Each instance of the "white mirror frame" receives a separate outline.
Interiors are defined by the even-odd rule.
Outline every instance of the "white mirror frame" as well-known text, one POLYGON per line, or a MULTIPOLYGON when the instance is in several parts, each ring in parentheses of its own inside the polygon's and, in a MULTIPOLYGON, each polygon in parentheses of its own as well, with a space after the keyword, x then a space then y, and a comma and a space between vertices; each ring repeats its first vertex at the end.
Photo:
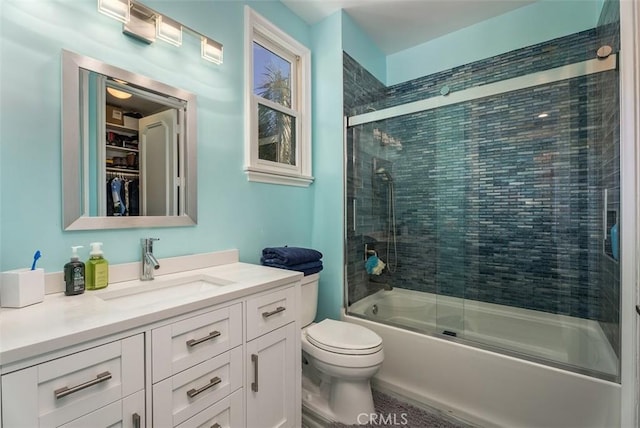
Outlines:
POLYGON ((163 84, 148 78, 63 49, 62 54, 62 196, 63 230, 81 230, 187 226, 197 225, 197 152, 196 98, 195 94, 163 84), (184 166, 185 206, 182 214, 175 216, 156 216, 92 217, 87 215, 88 185, 81 180, 84 175, 83 145, 80 98, 80 68, 126 81, 154 92, 186 101, 189 114, 185 113, 184 134, 184 166))

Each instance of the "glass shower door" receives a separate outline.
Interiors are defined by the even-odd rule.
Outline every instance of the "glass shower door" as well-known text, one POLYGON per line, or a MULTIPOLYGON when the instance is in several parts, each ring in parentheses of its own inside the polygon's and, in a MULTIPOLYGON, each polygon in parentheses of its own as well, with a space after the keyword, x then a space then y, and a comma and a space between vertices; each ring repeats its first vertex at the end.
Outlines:
POLYGON ((427 209, 432 219, 432 236, 428 239, 433 240, 435 249, 435 269, 434 273, 436 312, 436 333, 452 337, 464 337, 467 324, 465 317, 465 300, 470 262, 468 255, 470 248, 471 238, 467 224, 472 217, 472 200, 469 194, 472 170, 470 166, 471 160, 476 154, 469 143, 467 127, 467 109, 464 103, 418 113, 431 130, 427 141, 421 147, 429 153, 429 164, 425 175, 426 181, 425 186, 430 189, 430 202, 427 209))

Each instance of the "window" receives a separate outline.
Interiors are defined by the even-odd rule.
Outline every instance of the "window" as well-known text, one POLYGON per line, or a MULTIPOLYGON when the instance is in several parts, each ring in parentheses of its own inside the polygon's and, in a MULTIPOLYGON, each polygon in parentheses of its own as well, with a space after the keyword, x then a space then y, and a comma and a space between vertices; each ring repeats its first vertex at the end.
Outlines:
POLYGON ((245 70, 247 86, 245 98, 246 125, 245 134, 245 170, 250 181, 301 186, 309 186, 314 179, 311 175, 310 84, 310 51, 248 7, 245 7, 245 70))

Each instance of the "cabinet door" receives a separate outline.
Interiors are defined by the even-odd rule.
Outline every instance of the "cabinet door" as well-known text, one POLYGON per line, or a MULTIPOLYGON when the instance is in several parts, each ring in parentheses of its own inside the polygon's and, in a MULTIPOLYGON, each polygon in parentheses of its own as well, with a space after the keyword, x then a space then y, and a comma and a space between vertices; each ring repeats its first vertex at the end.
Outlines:
POLYGON ((296 399, 296 359, 300 359, 299 350, 295 348, 296 336, 301 333, 296 328, 296 323, 291 323, 287 325, 247 343, 246 350, 246 382, 245 389, 247 396, 247 427, 296 427, 296 407, 301 405, 296 399))
POLYGON ((110 404, 89 414, 79 418, 60 427, 61 428, 111 427, 134 428, 142 428, 145 426, 144 413, 144 391, 140 391, 120 401, 118 401, 110 404))

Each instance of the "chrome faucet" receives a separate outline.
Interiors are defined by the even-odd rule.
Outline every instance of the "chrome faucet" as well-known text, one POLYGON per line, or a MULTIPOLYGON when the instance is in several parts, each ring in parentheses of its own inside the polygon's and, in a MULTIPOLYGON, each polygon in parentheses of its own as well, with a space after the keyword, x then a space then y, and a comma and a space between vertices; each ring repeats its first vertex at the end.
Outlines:
POLYGON ((159 262, 153 254, 153 241, 160 240, 157 238, 141 238, 141 272, 140 279, 141 281, 152 280, 154 279, 154 270, 159 268, 160 266, 159 262))

